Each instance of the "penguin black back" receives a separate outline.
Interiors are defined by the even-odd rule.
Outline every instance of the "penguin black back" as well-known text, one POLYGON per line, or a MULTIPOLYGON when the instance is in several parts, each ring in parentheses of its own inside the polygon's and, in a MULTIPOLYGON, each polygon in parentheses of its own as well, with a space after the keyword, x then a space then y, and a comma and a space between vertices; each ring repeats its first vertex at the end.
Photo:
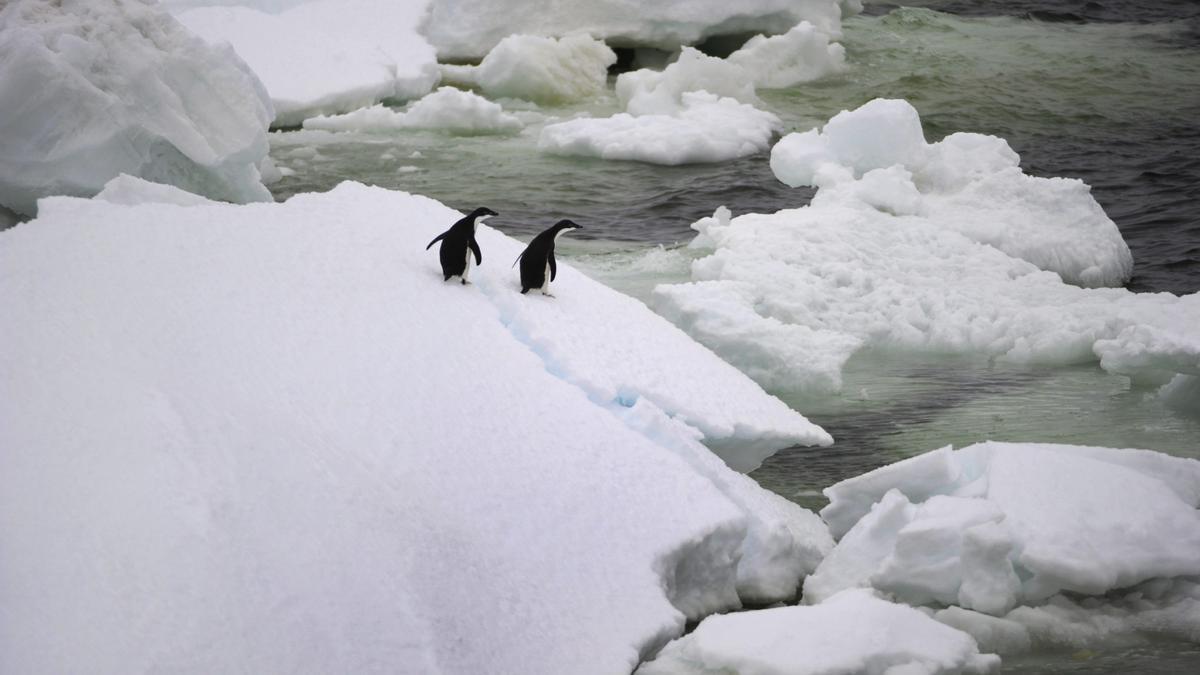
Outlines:
POLYGON ((479 207, 466 216, 458 220, 446 231, 437 236, 427 245, 426 250, 441 240, 439 257, 445 281, 455 276, 460 277, 463 284, 467 284, 472 254, 476 264, 482 264, 482 256, 475 234, 477 224, 498 213, 486 207, 479 207))
POLYGON ((548 291, 550 282, 556 278, 556 265, 554 250, 557 237, 570 230, 581 229, 579 225, 567 219, 563 219, 551 227, 535 236, 516 261, 520 263, 521 293, 525 294, 530 290, 541 290, 544 295, 550 295, 548 291))

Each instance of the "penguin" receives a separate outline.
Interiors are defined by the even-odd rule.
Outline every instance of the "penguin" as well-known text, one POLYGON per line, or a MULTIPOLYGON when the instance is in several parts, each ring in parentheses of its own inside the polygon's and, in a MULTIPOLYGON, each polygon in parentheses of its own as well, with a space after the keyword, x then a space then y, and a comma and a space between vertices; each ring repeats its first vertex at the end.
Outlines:
POLYGON ((581 229, 581 226, 567 219, 563 219, 550 228, 535 236, 513 264, 520 263, 521 294, 525 294, 530 290, 541 290, 542 294, 551 297, 549 290, 550 283, 556 276, 556 262, 554 256, 554 250, 556 239, 568 230, 581 229))
POLYGON ((457 275, 463 285, 469 284, 468 280, 472 253, 477 265, 482 263, 481 251, 475 237, 476 226, 487 219, 498 214, 487 207, 479 207, 466 216, 457 221, 446 231, 440 234, 427 245, 426 251, 441 239, 439 255, 445 282, 457 275))

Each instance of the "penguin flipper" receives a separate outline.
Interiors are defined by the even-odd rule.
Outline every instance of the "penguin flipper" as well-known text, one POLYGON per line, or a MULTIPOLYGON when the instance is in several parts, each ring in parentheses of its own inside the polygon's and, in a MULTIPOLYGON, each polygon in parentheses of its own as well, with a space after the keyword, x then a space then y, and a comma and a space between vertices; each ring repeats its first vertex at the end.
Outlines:
POLYGON ((517 257, 514 261, 512 267, 515 267, 517 264, 522 258, 525 252, 526 251, 522 251, 517 257))
POLYGON ((481 250, 476 240, 472 237, 469 242, 470 248, 474 255, 476 260, 476 264, 479 265, 482 263, 482 259, 481 250))
POLYGON ((548 261, 550 272, 550 281, 554 280, 556 276, 556 263, 555 258, 553 252, 551 252, 548 257, 548 261))
POLYGON ((434 239, 427 245, 426 250, 429 250, 432 246, 434 244, 446 237, 450 230, 444 232, 439 235, 434 239))

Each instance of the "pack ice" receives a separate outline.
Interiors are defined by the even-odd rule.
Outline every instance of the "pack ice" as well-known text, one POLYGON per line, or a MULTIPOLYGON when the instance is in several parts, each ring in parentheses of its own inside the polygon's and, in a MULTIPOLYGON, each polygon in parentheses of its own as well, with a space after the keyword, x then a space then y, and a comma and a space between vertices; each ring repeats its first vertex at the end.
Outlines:
POLYGON ((262 81, 274 102, 276 126, 293 126, 312 116, 349 112, 387 99, 416 99, 430 92, 439 80, 435 50, 417 30, 431 0, 244 0, 238 3, 215 0, 168 0, 167 4, 184 25, 213 44, 230 44, 262 81))
POLYGON ((267 157, 266 129, 272 115, 271 104, 256 77, 228 47, 206 45, 156 5, 132 0, 13 0, 0 7, 0 205, 31 216, 39 197, 56 194, 91 196, 122 172, 177 186, 217 199, 239 202, 270 200, 257 168, 267 157))
POLYGON ((974 134, 954 134, 935 144, 925 143, 915 109, 903 101, 876 100, 853 112, 837 115, 821 130, 786 136, 772 150, 772 167, 783 182, 819 186, 809 207, 732 218, 725 209, 692 225, 699 233, 691 246, 712 252, 692 264, 693 283, 659 286, 653 298, 657 309, 769 388, 826 391, 840 387, 841 368, 852 353, 864 347, 982 353, 1018 362, 1073 363, 1099 360, 1103 369, 1161 384, 1177 378, 1170 391, 1184 399, 1197 388, 1186 386, 1200 371, 1200 295, 1137 294, 1118 288, 1081 288, 1124 283, 1133 268, 1129 250, 1080 180, 1030 177, 1019 170, 1016 156, 1002 139, 974 134))
POLYGON ((0 233, 0 295, 7 317, 0 325, 0 488, 0 663, 6 672, 281 671, 296 672, 623 673, 705 613, 789 597, 833 543, 817 516, 762 490, 707 451, 701 440, 744 469, 778 446, 831 442, 828 436, 641 305, 560 264, 555 299, 522 296, 510 264, 523 245, 489 228, 479 228, 484 260, 471 286, 442 283, 437 257, 423 246, 460 215, 434 200, 353 184, 275 204, 239 206, 200 201, 178 190, 123 177, 96 199, 46 198, 36 220, 0 233))
POLYGON ((1196 635, 1200 627, 1195 579, 1200 573, 1200 461, 1148 451, 1026 443, 988 443, 953 450, 947 447, 893 464, 826 488, 830 503, 821 513, 840 543, 804 584, 805 601, 818 602, 848 588, 870 586, 904 603, 949 606, 937 617, 980 636, 980 641, 1000 651, 1024 651, 1033 642, 1081 646, 1140 630, 1196 635), (1106 596, 1080 602, 1079 596, 1106 596))

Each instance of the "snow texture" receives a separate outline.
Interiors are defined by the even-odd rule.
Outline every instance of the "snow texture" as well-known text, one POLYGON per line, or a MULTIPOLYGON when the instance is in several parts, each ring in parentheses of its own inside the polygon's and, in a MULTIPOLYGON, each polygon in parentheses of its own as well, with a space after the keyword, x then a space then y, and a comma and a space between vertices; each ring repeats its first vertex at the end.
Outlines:
POLYGON ((779 179, 790 186, 819 185, 828 201, 862 200, 873 207, 899 215, 921 216, 932 223, 1059 274, 1066 282, 1087 287, 1123 285, 1132 275, 1132 257, 1117 228, 1091 196, 1089 186, 1076 179, 1042 178, 1025 175, 1019 168, 1019 157, 1002 138, 959 132, 931 145, 925 142, 918 113, 906 100, 876 99, 855 110, 836 114, 822 129, 788 135, 772 149, 771 166, 779 179), (903 169, 880 174, 872 172, 897 166, 903 169), (850 193, 838 200, 832 193, 850 193))
POLYGON ((924 675, 999 672, 1000 658, 981 653, 971 636, 935 621, 916 609, 880 600, 865 590, 846 591, 819 605, 783 607, 708 617, 690 634, 667 645, 654 660, 638 668, 638 675, 697 675, 735 673, 762 675, 836 675, 852 673, 863 675, 924 675))
MULTIPOLYGON (((1078 270, 1077 281, 1122 278, 1128 251, 1080 182, 1022 176, 1015 166, 976 180, 963 163, 928 159, 952 157, 979 167, 1007 162, 1003 140, 957 133, 938 144, 924 145, 916 115, 907 104, 877 100, 861 114, 836 117, 813 142, 790 143, 787 153, 775 149, 773 159, 821 186, 809 206, 770 214, 747 214, 733 219, 723 210, 692 225, 699 233, 690 246, 712 253, 692 263, 692 283, 658 286, 651 301, 657 310, 770 389, 824 392, 840 388, 842 367, 859 348, 986 354, 1016 363, 1066 364, 1096 361, 1107 371, 1163 386, 1177 375, 1200 375, 1200 295, 1138 294, 1114 288, 1082 288, 1062 281, 1068 270, 1078 270), (953 176, 967 186, 961 194, 935 196, 919 186, 932 175, 953 176), (907 168, 923 154, 927 158, 917 174, 907 168), (835 164, 823 159, 834 155, 851 158, 835 164)), ((1181 381, 1162 392, 1168 403, 1185 410, 1195 406, 1200 390, 1181 381)))
POLYGON ((501 134, 517 133, 524 125, 514 116, 504 112, 501 106, 476 94, 449 87, 443 87, 411 104, 405 112, 394 111, 380 104, 339 115, 314 117, 304 121, 303 128, 334 131, 382 132, 409 129, 438 130, 461 135, 501 134))
POLYGON ((211 1, 171 4, 177 16, 187 27, 213 44, 230 43, 265 85, 275 106, 275 126, 295 126, 311 116, 351 111, 387 99, 416 99, 431 91, 439 79, 435 50, 417 29, 428 8, 429 0, 312 0, 292 2, 244 2, 239 6, 227 6, 235 3, 211 1))
POLYGON ((652 3, 636 2, 632 0, 563 0, 555 3, 497 2, 490 0, 435 0, 423 30, 443 60, 482 58, 506 36, 518 34, 558 37, 574 34, 587 34, 613 46, 628 47, 650 47, 671 51, 700 42, 709 36, 754 33, 779 34, 806 20, 827 33, 837 34, 843 15, 862 10, 858 3, 832 0, 750 0, 733 4, 717 0, 664 0, 652 3))
POLYGON ((1020 604, 1037 604, 1061 592, 1100 595, 1150 580, 1200 575, 1200 493, 1200 461, 1145 451, 1039 444, 988 443, 952 451, 948 446, 847 480, 824 490, 831 503, 820 513, 840 542, 805 584, 805 601, 818 602, 847 587, 870 586, 907 603, 953 605, 1001 617, 1020 604))
POLYGON ((560 38, 520 35, 513 35, 505 38, 491 50, 478 66, 446 65, 441 67, 444 82, 476 86, 491 98, 514 98, 552 105, 592 99, 604 93, 607 85, 608 68, 616 62, 617 56, 607 45, 586 35, 572 35, 560 38))
POLYGON ((522 245, 485 226, 478 232, 485 259, 471 286, 442 282, 437 257, 423 246, 460 215, 433 200, 349 183, 326 194, 299 195, 279 205, 181 204, 177 192, 122 178, 105 191, 125 204, 58 197, 41 201, 39 219, 0 233, 0 298, 7 316, 0 328, 0 467, 0 669, 5 672, 282 671, 295 672, 625 672, 683 630, 685 619, 739 606, 739 589, 785 596, 833 543, 820 520, 728 469, 697 441, 704 438, 740 462, 792 443, 830 442, 828 436, 642 306, 560 264, 556 299, 523 297, 507 265, 522 245))
POLYGON ((124 172, 218 199, 239 202, 270 200, 257 168, 268 152, 266 132, 272 113, 270 102, 255 76, 228 47, 210 46, 190 33, 157 5, 133 0, 13 0, 0 7, 0 205, 27 216, 35 213, 37 199, 49 195, 93 196, 109 180, 124 172))

